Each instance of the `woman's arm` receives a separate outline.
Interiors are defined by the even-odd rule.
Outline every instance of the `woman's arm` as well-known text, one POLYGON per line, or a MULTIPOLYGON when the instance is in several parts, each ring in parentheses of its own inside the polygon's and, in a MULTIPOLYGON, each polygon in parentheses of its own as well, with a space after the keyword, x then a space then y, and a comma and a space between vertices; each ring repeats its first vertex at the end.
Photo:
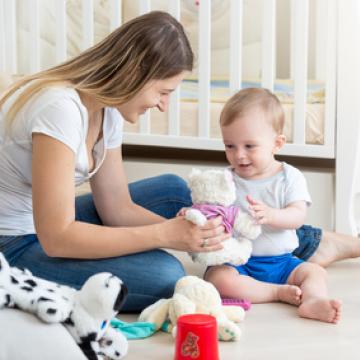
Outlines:
MULTIPOLYGON (((100 258, 116 256, 154 249, 159 247, 170 248, 187 251, 212 251, 222 248, 221 242, 228 236, 222 232, 221 219, 211 220, 201 228, 194 225, 180 217, 151 225, 128 227, 119 227, 101 226, 75 221, 75 191, 74 178, 75 156, 71 149, 58 140, 42 134, 33 134, 33 152, 32 175, 34 221, 38 237, 45 251, 49 256, 81 258, 100 258), (209 238, 209 246, 202 249, 201 245, 204 238, 209 238)), ((118 221, 127 225, 127 221, 131 222, 129 217, 133 210, 126 210, 127 215, 115 219, 106 217, 105 221, 118 221)), ((161 218, 144 211, 147 223, 151 222, 153 215, 154 222, 161 221, 161 218)), ((100 207, 106 207, 102 200, 96 199, 100 207)), ((126 197, 126 189, 116 190, 126 197)), ((104 217, 109 216, 103 208, 100 211, 104 217)), ((119 186, 123 187, 126 182, 124 179, 119 186)), ((110 191, 107 195, 102 194, 107 197, 112 195, 110 191)), ((93 184, 97 189, 101 186, 93 184)), ((114 190, 113 184, 110 190, 114 190)))
POLYGON ((164 218, 134 203, 130 196, 128 188, 128 182, 124 171, 121 151, 118 147, 117 149, 108 150, 104 162, 98 172, 92 177, 90 181, 93 197, 97 211, 104 225, 113 226, 136 226, 153 224, 163 222, 164 218))

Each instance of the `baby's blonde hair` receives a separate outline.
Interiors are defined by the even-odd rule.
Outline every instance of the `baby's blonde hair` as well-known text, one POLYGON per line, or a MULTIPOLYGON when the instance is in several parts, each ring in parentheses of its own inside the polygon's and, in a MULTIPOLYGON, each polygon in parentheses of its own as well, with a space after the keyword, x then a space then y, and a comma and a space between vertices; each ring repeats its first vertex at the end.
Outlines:
POLYGON ((220 126, 226 126, 232 124, 237 119, 242 117, 252 110, 256 109, 260 109, 269 119, 273 128, 277 134, 282 134, 284 126, 285 117, 282 105, 276 96, 270 91, 263 88, 246 88, 234 94, 226 103, 220 115, 220 126))

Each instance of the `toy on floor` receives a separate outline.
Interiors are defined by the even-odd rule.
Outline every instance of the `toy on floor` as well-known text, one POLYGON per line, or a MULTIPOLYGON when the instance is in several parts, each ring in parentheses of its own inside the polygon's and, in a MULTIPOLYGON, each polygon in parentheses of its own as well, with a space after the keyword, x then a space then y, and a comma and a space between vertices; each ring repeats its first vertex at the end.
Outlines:
POLYGON ((209 219, 214 218, 220 215, 223 219, 223 224, 227 232, 232 233, 232 237, 223 242, 223 249, 217 251, 209 252, 191 253, 192 260, 208 266, 230 263, 234 265, 240 265, 246 263, 251 254, 252 249, 252 245, 251 241, 258 237, 261 231, 261 227, 255 223, 252 217, 235 206, 231 205, 236 201, 236 190, 232 174, 229 170, 217 170, 211 169, 202 171, 197 169, 193 169, 189 176, 188 185, 191 191, 192 200, 194 204, 191 209, 186 210, 185 217, 188 220, 198 225, 203 225, 209 219))
POLYGON ((178 280, 176 284, 173 297, 169 299, 161 299, 143 310, 139 317, 139 321, 144 321, 154 323, 157 329, 162 328, 164 323, 170 321, 165 330, 172 333, 175 338, 176 332, 176 326, 178 317, 185 314, 192 314, 199 313, 212 315, 217 319, 218 333, 218 339, 224 341, 235 341, 239 339, 241 335, 241 329, 235 324, 243 321, 245 314, 244 309, 238 306, 223 306, 219 293, 213 285, 195 276, 186 276, 178 280))
POLYGON ((120 279, 109 273, 101 273, 91 276, 79 291, 72 288, 42 279, 32 275, 29 270, 21 270, 15 267, 10 267, 2 253, 0 251, 0 309, 4 307, 15 307, 34 314, 47 323, 55 323, 62 322, 66 327, 89 360, 112 359, 120 359, 127 353, 128 345, 126 338, 120 333, 109 326, 110 320, 118 314, 127 294, 127 289, 120 279))
POLYGON ((227 306, 238 306, 242 307, 245 311, 248 311, 251 307, 251 302, 247 300, 241 299, 226 298, 222 298, 222 305, 227 306))

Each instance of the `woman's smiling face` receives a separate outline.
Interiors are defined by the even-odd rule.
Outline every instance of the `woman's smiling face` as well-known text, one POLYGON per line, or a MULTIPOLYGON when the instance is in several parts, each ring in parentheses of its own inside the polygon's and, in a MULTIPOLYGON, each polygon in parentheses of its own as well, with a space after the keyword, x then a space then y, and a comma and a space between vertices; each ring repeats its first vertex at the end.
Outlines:
POLYGON ((125 103, 117 107, 125 120, 131 123, 136 123, 141 115, 151 108, 157 107, 162 112, 166 111, 168 107, 170 95, 177 87, 184 78, 187 72, 185 70, 179 74, 170 78, 159 80, 152 80, 133 98, 125 103))

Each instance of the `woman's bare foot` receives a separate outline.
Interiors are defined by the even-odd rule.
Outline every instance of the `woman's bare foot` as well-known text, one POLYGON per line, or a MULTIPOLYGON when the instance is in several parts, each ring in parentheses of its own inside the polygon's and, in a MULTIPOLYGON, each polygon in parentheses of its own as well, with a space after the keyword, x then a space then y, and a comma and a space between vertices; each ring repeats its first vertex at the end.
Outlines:
POLYGON ((360 238, 347 235, 324 231, 323 235, 318 248, 314 254, 310 257, 308 261, 311 262, 316 263, 324 267, 325 267, 334 262, 342 259, 360 257, 360 238))
POLYGON ((302 292, 300 288, 300 287, 293 285, 280 285, 278 289, 277 294, 279 301, 294 305, 299 305, 301 301, 301 296, 302 292))
POLYGON ((303 302, 299 307, 298 310, 299 315, 302 317, 318 320, 325 322, 332 323, 336 324, 340 319, 341 313, 341 302, 338 300, 333 300, 318 298, 314 298, 303 302))

